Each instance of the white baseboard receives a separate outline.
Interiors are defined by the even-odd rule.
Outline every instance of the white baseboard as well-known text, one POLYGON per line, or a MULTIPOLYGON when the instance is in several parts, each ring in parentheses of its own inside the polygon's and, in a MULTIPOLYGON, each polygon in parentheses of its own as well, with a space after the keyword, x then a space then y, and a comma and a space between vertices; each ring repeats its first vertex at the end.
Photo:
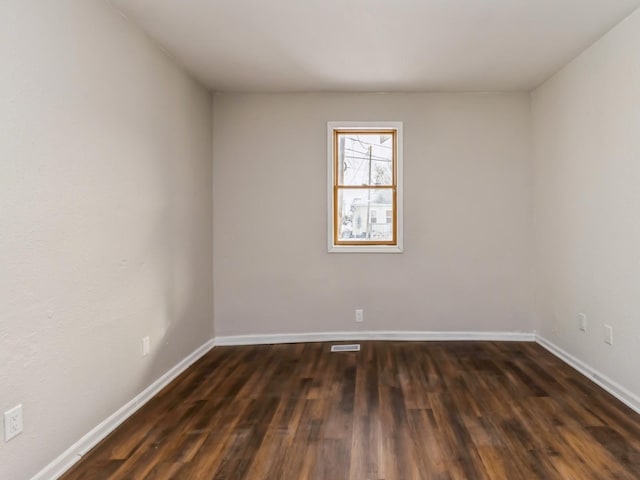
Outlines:
POLYGON ((526 341, 531 342, 535 341, 535 332, 474 332, 458 331, 450 332, 428 331, 357 331, 355 332, 326 332, 291 334, 242 335, 232 336, 219 336, 215 338, 215 346, 250 345, 290 343, 325 342, 336 341, 362 341, 371 340, 402 341, 526 341))
POLYGON ((161 390, 196 361, 206 354, 214 345, 213 339, 202 345, 155 381, 139 394, 89 432, 32 478, 32 480, 53 480, 57 479, 68 470, 90 450, 139 409, 161 390))
POLYGON ((535 341, 544 348, 582 374, 629 407, 640 415, 640 398, 608 377, 581 360, 575 357, 542 336, 536 335, 535 341))

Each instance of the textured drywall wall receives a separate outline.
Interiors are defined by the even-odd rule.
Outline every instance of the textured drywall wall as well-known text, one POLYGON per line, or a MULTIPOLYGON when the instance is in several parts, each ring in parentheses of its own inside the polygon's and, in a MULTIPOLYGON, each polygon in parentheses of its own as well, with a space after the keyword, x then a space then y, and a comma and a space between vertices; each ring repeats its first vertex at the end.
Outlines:
POLYGON ((638 10, 534 92, 532 104, 535 148, 534 173, 536 295, 535 300, 536 321, 542 335, 640 397, 640 378, 637 373, 640 366, 640 256, 637 249, 640 243, 640 13, 638 10), (604 343, 603 324, 612 325, 614 341, 612 347, 604 343), (578 330, 578 313, 587 315, 587 332, 583 333, 578 330))
POLYGON ((143 35, 104 1, 96 0, 7 0, 0 4, 0 297, 0 412, 21 402, 24 409, 24 433, 7 443, 0 439, 0 479, 20 480, 29 478, 175 364, 212 337, 212 211, 211 172, 212 117, 210 93, 193 81, 143 35), (141 358, 141 337, 151 335, 151 355, 141 358))
POLYGON ((214 304, 217 335, 347 331, 360 330, 511 331, 531 331, 530 239, 531 235, 530 172, 530 100, 528 94, 220 94, 214 96, 214 304), (331 120, 404 121, 404 254, 336 254, 327 252, 326 123, 331 120), (354 324, 355 308, 364 308, 364 323, 354 324))

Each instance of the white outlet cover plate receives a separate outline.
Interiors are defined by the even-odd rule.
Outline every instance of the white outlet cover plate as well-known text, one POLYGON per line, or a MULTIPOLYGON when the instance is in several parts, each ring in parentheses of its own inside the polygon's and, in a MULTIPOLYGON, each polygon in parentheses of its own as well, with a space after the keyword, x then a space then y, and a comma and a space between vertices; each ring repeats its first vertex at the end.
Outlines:
POLYGON ((609 325, 604 325, 604 329, 605 337, 604 339, 605 343, 610 344, 608 345, 613 345, 613 334, 612 327, 609 325))
POLYGON ((586 320, 587 322, 586 315, 582 313, 581 313, 579 315, 578 313, 579 328, 581 331, 586 332, 587 327, 586 320))
POLYGON ((149 336, 142 338, 142 355, 145 356, 149 355, 150 351, 150 338, 149 336))
POLYGON ((7 442, 9 441, 18 435, 23 432, 23 421, 22 406, 23 405, 19 404, 4 413, 5 441, 7 442))

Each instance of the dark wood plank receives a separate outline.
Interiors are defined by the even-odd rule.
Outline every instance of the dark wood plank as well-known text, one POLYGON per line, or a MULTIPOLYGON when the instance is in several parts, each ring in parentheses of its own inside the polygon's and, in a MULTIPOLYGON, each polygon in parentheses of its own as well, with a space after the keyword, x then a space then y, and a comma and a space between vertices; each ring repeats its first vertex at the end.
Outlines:
POLYGON ((640 416, 534 343, 507 342, 363 342, 359 353, 330 353, 328 343, 216 348, 191 367, 76 464, 62 479, 186 479, 190 480, 255 479, 381 480, 532 479, 640 479, 640 416))

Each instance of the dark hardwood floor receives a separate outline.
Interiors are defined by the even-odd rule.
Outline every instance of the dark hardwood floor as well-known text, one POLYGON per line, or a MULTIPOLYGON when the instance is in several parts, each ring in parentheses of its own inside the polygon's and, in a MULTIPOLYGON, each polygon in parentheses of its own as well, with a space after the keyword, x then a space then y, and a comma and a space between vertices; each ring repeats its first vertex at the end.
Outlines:
POLYGON ((329 480, 490 479, 640 479, 640 416, 534 343, 498 342, 362 342, 361 353, 330 353, 328 343, 215 348, 189 369, 75 465, 62 479, 325 479, 329 480))

